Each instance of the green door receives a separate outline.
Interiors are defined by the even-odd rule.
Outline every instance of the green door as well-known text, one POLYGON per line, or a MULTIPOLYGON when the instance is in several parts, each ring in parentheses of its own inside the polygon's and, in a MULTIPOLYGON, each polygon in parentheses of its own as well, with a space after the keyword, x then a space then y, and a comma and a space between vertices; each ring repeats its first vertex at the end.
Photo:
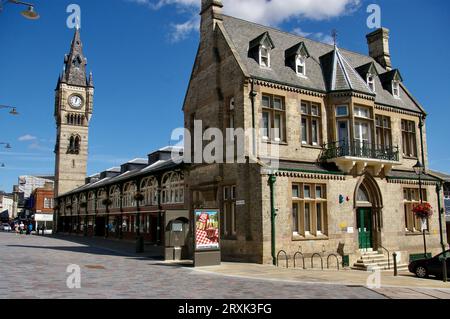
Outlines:
POLYGON ((357 224, 359 237, 359 248, 362 249, 372 248, 372 237, 371 208, 361 208, 357 210, 357 224))

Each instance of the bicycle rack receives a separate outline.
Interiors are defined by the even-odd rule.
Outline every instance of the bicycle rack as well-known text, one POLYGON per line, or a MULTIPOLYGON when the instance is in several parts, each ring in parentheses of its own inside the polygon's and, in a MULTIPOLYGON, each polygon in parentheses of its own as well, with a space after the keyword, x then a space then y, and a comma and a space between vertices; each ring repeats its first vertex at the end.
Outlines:
POLYGON ((293 259, 294 267, 295 269, 296 267, 296 259, 297 255, 300 255, 302 259, 303 265, 303 269, 306 269, 305 262, 305 258, 303 254, 304 253, 302 253, 299 251, 297 251, 294 255, 293 259))
POLYGON ((278 268, 279 264, 279 255, 282 253, 284 253, 286 261, 286 268, 288 268, 288 258, 287 254, 284 250, 280 250, 277 255, 276 265, 278 268))
POLYGON ((329 269, 329 260, 331 256, 334 256, 336 258, 337 266, 337 270, 339 270, 339 259, 337 255, 332 253, 333 254, 329 254, 327 258, 327 269, 329 269))
POLYGON ((314 257, 317 256, 320 258, 321 262, 321 267, 322 271, 324 268, 323 264, 323 260, 322 256, 318 253, 314 253, 311 257, 311 269, 315 268, 314 267, 313 262, 314 261, 314 257))

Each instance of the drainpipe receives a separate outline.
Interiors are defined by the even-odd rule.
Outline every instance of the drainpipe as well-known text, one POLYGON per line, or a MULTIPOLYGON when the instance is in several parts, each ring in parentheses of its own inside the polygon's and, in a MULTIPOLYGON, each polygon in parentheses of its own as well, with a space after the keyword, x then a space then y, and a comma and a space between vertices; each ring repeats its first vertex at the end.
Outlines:
POLYGON ((252 134, 253 154, 255 158, 256 156, 256 143, 255 124, 255 98, 257 94, 254 90, 254 83, 252 79, 251 81, 251 89, 250 96, 251 100, 252 118, 252 134))
POLYGON ((276 181, 276 177, 272 174, 270 174, 269 177, 268 181, 270 189, 270 194, 271 216, 271 252, 273 265, 276 265, 276 256, 275 252, 276 246, 275 239, 276 241, 275 230, 275 221, 276 213, 275 204, 274 185, 276 181))
POLYGON ((424 168, 425 171, 426 167, 424 156, 423 136, 423 129, 425 117, 426 116, 422 114, 419 118, 419 124, 420 136, 421 148, 421 152, 422 164, 424 168))

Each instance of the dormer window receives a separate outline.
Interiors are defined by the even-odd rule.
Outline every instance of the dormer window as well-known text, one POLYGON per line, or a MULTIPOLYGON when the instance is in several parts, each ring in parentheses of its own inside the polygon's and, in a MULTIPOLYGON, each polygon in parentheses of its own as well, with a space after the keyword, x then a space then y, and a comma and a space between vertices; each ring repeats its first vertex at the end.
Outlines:
POLYGON ((271 50, 275 48, 273 43, 268 32, 265 32, 259 36, 251 41, 250 40, 249 47, 249 57, 254 58, 257 63, 262 67, 270 68, 271 62, 271 50))
POLYGON ((375 93, 375 87, 374 76, 372 74, 368 74, 367 77, 367 84, 373 93, 374 91, 375 93))
POLYGON ((260 66, 266 67, 270 67, 270 50, 264 45, 260 47, 260 52, 259 54, 260 60, 259 62, 260 66))
POLYGON ((285 51, 285 61, 286 65, 294 70, 298 76, 305 77, 306 75, 306 61, 310 56, 308 51, 304 43, 305 42, 300 42, 285 51))
POLYGON ((302 76, 306 76, 306 58, 303 56, 297 56, 296 61, 296 69, 297 75, 302 76))
POLYGON ((392 93, 395 98, 400 98, 400 88, 399 81, 393 81, 392 84, 392 93))

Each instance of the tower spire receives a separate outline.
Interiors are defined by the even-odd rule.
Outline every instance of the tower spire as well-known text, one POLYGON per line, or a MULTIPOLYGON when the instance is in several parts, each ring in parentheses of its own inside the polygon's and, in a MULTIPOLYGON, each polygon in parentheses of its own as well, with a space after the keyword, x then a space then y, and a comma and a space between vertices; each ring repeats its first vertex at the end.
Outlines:
POLYGON ((87 60, 84 56, 83 49, 80 32, 78 24, 77 25, 71 45, 70 53, 66 56, 65 61, 65 71, 63 79, 65 83, 72 85, 86 86, 86 70, 87 60))

